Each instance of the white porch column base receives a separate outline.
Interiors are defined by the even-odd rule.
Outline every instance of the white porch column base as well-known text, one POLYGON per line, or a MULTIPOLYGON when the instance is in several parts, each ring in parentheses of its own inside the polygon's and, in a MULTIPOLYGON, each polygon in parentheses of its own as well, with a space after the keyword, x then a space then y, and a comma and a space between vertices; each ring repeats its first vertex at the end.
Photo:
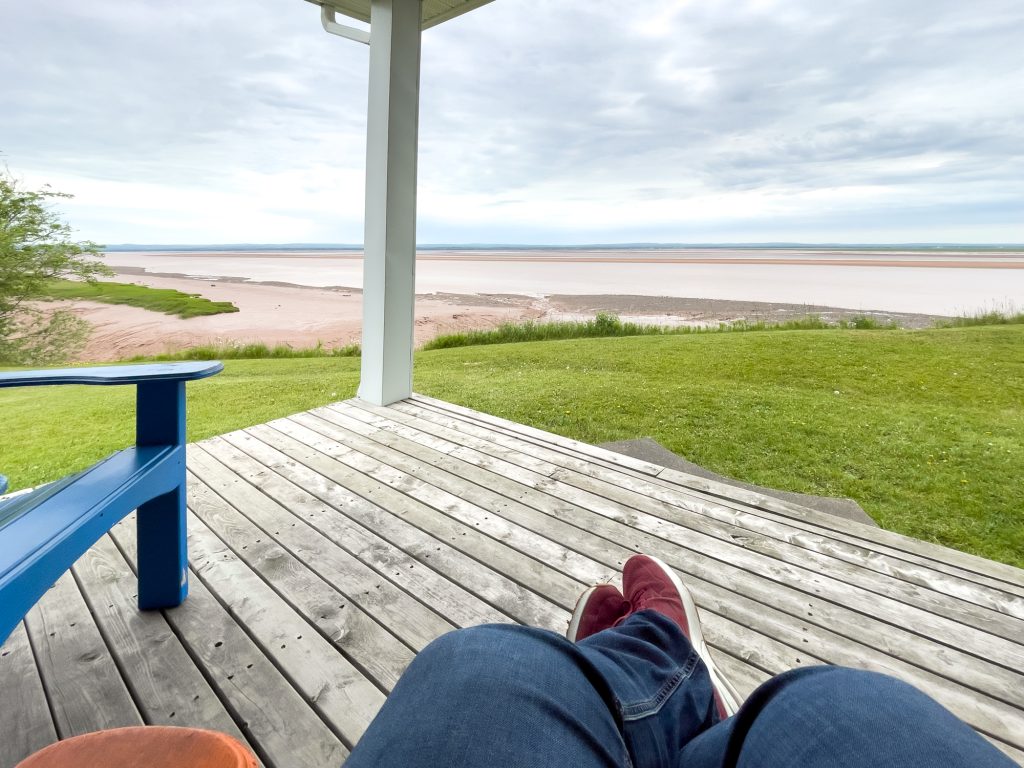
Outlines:
POLYGON ((412 391, 412 363, 415 287, 416 204, 421 8, 421 0, 372 0, 371 11, 365 229, 363 337, 359 397, 377 405, 386 405, 409 396, 412 391))

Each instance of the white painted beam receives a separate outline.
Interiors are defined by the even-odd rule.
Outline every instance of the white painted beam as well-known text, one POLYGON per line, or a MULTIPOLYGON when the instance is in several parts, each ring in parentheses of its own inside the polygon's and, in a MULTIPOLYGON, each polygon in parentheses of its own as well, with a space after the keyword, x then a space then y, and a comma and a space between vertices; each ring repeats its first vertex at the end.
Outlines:
POLYGON ((326 6, 321 6, 321 22, 323 27, 326 32, 358 42, 369 45, 370 40, 370 36, 368 31, 360 29, 347 25, 338 23, 335 9, 326 6))
POLYGON ((421 0, 372 0, 371 13, 365 231, 363 339, 359 398, 383 406, 409 396, 412 391, 412 362, 415 286, 416 202, 421 0))

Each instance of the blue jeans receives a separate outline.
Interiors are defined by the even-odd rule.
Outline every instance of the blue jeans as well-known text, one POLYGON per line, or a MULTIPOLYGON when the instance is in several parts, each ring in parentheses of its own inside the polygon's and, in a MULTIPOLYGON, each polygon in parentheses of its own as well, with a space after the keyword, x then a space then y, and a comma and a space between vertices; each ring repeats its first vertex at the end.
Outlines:
POLYGON ((437 639, 416 657, 347 761, 347 768, 382 767, 409 768, 619 766, 679 768, 843 766, 937 768, 956 766, 1012 768, 1014 764, 961 721, 917 689, 888 676, 838 667, 801 668, 775 677, 756 690, 735 716, 719 722, 707 669, 676 624, 654 611, 641 611, 617 627, 590 636, 576 645, 549 631, 510 625, 488 625, 453 632, 437 639))

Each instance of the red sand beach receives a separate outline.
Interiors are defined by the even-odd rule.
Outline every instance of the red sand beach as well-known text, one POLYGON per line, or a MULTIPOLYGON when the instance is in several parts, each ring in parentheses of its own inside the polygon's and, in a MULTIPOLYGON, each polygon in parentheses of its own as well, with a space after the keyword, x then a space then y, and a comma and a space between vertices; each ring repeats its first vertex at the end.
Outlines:
MULTIPOLYGON (((734 320, 780 320, 812 313, 836 318, 868 313, 912 328, 929 324, 935 316, 1024 306, 1024 253, 858 251, 681 249, 635 250, 586 249, 526 251, 506 250, 423 252, 417 258, 416 340, 419 345, 437 335, 526 319, 577 319, 605 311, 646 323, 703 324, 734 320)), ((338 346, 359 341, 361 326, 361 276, 362 261, 360 252, 267 251, 193 252, 111 252, 104 260, 118 272, 117 280, 200 294, 212 300, 234 302, 240 312, 185 320, 131 307, 74 301, 73 310, 91 323, 95 329, 80 359, 100 361, 173 350, 204 343, 241 343, 255 341, 273 344, 338 346)))

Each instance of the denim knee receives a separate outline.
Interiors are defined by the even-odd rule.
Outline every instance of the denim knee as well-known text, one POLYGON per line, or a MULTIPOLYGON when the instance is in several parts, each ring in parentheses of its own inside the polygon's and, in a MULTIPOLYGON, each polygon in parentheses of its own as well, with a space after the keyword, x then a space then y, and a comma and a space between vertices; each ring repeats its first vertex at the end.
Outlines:
POLYGON ((510 624, 489 624, 454 630, 440 636, 427 645, 410 664, 407 674, 421 680, 443 677, 446 686, 476 688, 483 684, 500 685, 516 685, 532 679, 543 669, 549 679, 573 678, 578 672, 575 648, 563 638, 545 630, 510 624))
POLYGON ((417 654, 412 664, 438 664, 449 666, 453 659, 469 657, 480 663, 487 663, 506 660, 509 643, 530 642, 529 633, 523 633, 524 627, 508 624, 487 624, 453 630, 434 639, 417 654), (515 635, 524 635, 521 641, 510 637, 515 635))
POLYGON ((1012 766, 1006 758, 958 718, 917 688, 888 675, 857 669, 824 666, 792 670, 769 680, 753 693, 734 718, 707 731, 687 745, 680 762, 692 768, 711 766, 758 768, 781 765, 826 768, 842 765, 848 768, 899 765, 915 768, 1012 766))
POLYGON ((613 714, 610 695, 578 649, 565 638, 545 630, 514 625, 486 625, 449 632, 428 644, 414 659, 349 760, 350 766, 493 765, 555 765, 568 755, 576 765, 620 766, 627 763, 626 749, 613 714))
POLYGON ((886 691, 889 695, 927 698, 916 688, 895 677, 875 671, 838 666, 822 665, 802 669, 801 685, 813 684, 820 696, 831 696, 840 707, 851 702, 844 694, 852 690, 886 691))

